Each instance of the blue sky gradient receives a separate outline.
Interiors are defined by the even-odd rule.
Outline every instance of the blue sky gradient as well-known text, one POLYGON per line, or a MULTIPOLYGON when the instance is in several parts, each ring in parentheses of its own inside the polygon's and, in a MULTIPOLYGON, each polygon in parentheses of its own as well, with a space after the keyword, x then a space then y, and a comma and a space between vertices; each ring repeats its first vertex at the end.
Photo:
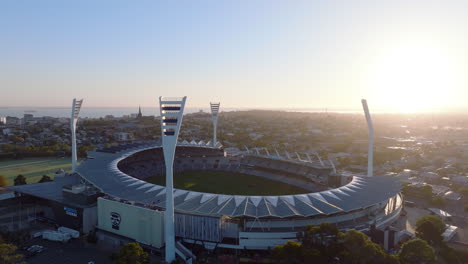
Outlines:
MULTIPOLYGON (((365 97, 381 107, 398 107, 388 96, 399 91, 386 88, 382 84, 391 73, 377 81, 372 81, 383 55, 391 53, 392 47, 428 45, 430 54, 437 50, 454 65, 457 81, 444 89, 445 97, 437 96, 438 90, 426 100, 444 98, 437 106, 464 106, 463 97, 466 89, 467 29, 467 1, 246 1, 118 1, 114 0, 92 1, 33 1, 13 0, 0 2, 0 106, 67 106, 73 97, 85 98, 88 106, 156 106, 158 96, 189 96, 188 104, 193 107, 206 106, 209 101, 221 101, 225 107, 257 107, 340 108, 359 107, 361 97, 365 97)), ((423 91, 425 87, 416 87, 412 97, 423 91)))

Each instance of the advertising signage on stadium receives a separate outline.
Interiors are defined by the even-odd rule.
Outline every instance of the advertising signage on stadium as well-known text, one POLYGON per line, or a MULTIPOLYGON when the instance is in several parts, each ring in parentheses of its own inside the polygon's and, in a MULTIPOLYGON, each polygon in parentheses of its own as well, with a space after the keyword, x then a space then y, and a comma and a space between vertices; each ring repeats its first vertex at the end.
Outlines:
POLYGON ((141 243, 158 248, 162 247, 164 243, 163 232, 163 212, 143 207, 103 198, 98 198, 98 228, 112 233, 133 239, 141 243))
POLYGON ((112 224, 112 228, 116 230, 119 230, 120 228, 121 217, 119 213, 113 212, 111 212, 110 215, 112 224))
POLYGON ((68 215, 75 217, 77 217, 78 213, 77 215, 77 210, 69 207, 64 206, 65 213, 68 215))

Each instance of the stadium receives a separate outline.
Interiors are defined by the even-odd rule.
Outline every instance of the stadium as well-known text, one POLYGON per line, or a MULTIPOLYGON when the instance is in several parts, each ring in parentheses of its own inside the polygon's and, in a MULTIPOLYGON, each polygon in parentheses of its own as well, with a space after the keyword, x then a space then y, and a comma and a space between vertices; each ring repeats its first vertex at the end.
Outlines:
MULTIPOLYGON (((352 228, 365 231, 373 224, 379 227, 388 225, 399 216, 402 205, 399 182, 392 178, 382 177, 352 177, 351 181, 338 188, 302 194, 275 196, 250 196, 204 193, 179 189, 174 189, 176 237, 191 242, 200 241, 217 243, 221 246, 255 249, 266 249, 296 238, 296 233, 311 224, 315 225, 324 222, 334 223, 342 229, 352 228)), ((100 208, 100 203, 107 205, 119 203, 164 212, 166 193, 164 186, 148 183, 144 179, 150 175, 161 174, 165 170, 162 150, 160 145, 144 145, 130 145, 98 150, 90 154, 92 158, 81 164, 77 172, 87 181, 98 188, 105 196, 98 201, 98 210, 117 210, 112 207, 100 208)), ((277 157, 247 153, 237 160, 225 155, 222 147, 210 147, 205 145, 181 143, 177 148, 174 171, 196 170, 234 171, 265 178, 292 178, 314 188, 320 188, 333 177, 332 168, 308 161, 293 159, 282 159, 277 157)), ((121 226, 119 231, 124 231, 125 227, 121 226)), ((118 212, 123 218, 124 212, 118 212)), ((110 228, 105 231, 115 231, 110 228)))
MULTIPOLYGON (((142 142, 97 149, 88 153, 88 158, 77 166, 73 175, 64 177, 48 185, 56 184, 47 192, 62 190, 61 194, 42 193, 45 189, 32 188, 27 185, 11 187, 17 192, 45 199, 51 199, 69 209, 74 205, 87 203, 82 213, 79 208, 73 215, 66 208, 62 223, 67 226, 66 216, 83 218, 68 227, 87 232, 95 227, 101 235, 101 239, 117 241, 130 239, 152 248, 168 248, 167 227, 173 224, 176 254, 189 258, 191 254, 182 244, 199 244, 208 249, 219 248, 258 250, 267 250, 291 240, 296 240, 298 232, 304 230, 307 226, 328 222, 334 224, 342 230, 353 229, 368 233, 376 229, 385 231, 400 215, 403 204, 399 180, 391 177, 342 176, 336 173, 332 161, 322 161, 318 155, 313 159, 306 153, 299 153, 280 155, 277 150, 273 156, 267 149, 247 149, 239 153, 228 153, 216 139, 217 108, 213 115, 214 127, 214 138, 209 142, 173 141, 173 160, 167 159, 171 156, 163 135, 177 135, 180 124, 172 130, 162 127, 163 139, 158 142, 142 142), (215 175, 228 172, 243 174, 301 188, 305 192, 283 195, 248 195, 224 193, 222 189, 212 193, 181 189, 173 189, 146 181, 150 177, 170 177, 172 187, 172 170, 176 173, 195 171, 203 176, 203 171, 215 175), (168 220, 168 208, 174 211, 173 220, 168 220), (89 199, 97 199, 94 214, 90 208, 94 208, 89 199), (75 201, 67 204, 65 198, 75 201)), ((161 117, 163 123, 181 121, 183 108, 174 107, 175 101, 171 100, 169 111, 180 111, 179 117, 161 117)))

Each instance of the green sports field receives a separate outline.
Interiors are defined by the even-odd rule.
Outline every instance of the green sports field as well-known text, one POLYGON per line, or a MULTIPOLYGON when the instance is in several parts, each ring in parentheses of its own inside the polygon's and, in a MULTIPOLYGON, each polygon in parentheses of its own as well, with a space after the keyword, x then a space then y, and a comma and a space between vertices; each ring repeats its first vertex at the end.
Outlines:
POLYGON ((0 175, 7 177, 9 185, 13 185, 13 179, 19 174, 21 174, 27 178, 27 183, 35 183, 45 174, 52 178, 57 170, 61 168, 67 171, 71 170, 71 158, 24 158, 26 159, 14 160, 0 161, 0 175))
MULTIPOLYGON (((310 192, 298 187, 279 182, 274 181, 260 177, 238 173, 218 171, 187 171, 185 172, 174 174, 174 186, 175 188, 195 191, 222 194, 241 195, 281 195, 307 193, 310 192)), ((153 176, 144 180, 159 185, 165 185, 165 176, 153 176)))

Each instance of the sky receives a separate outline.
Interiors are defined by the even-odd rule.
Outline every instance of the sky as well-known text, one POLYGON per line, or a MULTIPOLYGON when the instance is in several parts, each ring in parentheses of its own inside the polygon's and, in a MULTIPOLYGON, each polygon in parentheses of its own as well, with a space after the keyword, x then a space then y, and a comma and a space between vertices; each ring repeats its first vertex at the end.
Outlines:
POLYGON ((375 1, 311 1, 242 0, 230 1, 213 0, 187 1, 134 1, 104 0, 96 1, 6 0, 0 2, 0 107, 19 106, 68 106, 74 97, 85 98, 84 106, 111 107, 157 106, 159 96, 188 96, 187 107, 207 107, 210 101, 220 101, 223 108, 318 108, 337 109, 360 108, 360 98, 367 98, 371 108, 392 109, 399 111, 435 110, 449 108, 467 108, 468 89, 468 50, 468 1, 375 1))

